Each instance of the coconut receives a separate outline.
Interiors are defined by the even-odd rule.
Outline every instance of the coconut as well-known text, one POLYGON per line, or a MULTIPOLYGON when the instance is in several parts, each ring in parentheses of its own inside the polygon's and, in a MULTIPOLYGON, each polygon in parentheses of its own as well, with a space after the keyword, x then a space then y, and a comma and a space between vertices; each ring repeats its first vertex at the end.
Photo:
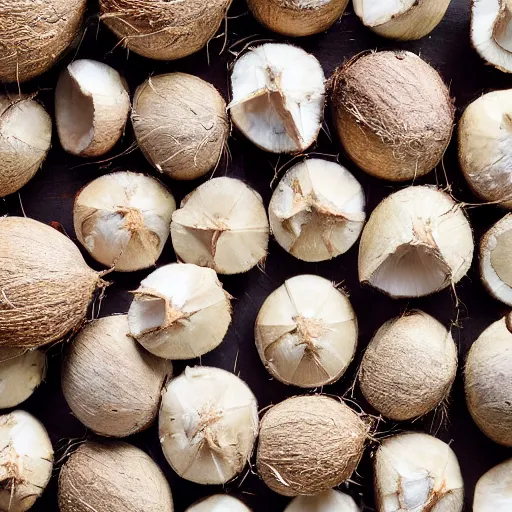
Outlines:
POLYGON ((369 284, 394 298, 424 296, 454 285, 465 276, 471 265, 474 247, 472 231, 464 211, 449 195, 432 186, 416 186, 406 188, 392 194, 382 201, 373 212, 362 234, 359 252, 359 278, 361 282, 369 284))
POLYGON ((101 62, 87 59, 75 60, 60 73, 55 92, 55 110, 57 130, 62 147, 71 154, 86 157, 96 157, 107 153, 117 142, 123 133, 130 108, 130 99, 125 81, 115 69, 101 62))
POLYGON ((19 190, 32 178, 44 162, 51 145, 52 125, 51 118, 42 106, 34 100, 26 96, 15 97, 5 96, 0 96, 0 197, 6 196, 19 190))
POLYGON ((473 507, 473 512, 509 512, 512 508, 512 459, 510 459, 492 468, 483 475, 478 481, 475 488, 473 507))
POLYGON ((51 68, 79 34, 88 0, 5 0, 0 3, 0 74, 0 82, 23 82, 39 75, 51 68))
POLYGON ((157 464, 143 451, 129 444, 122 442, 101 443, 86 441, 72 454, 63 466, 60 472, 58 486, 58 503, 60 512, 90 512, 94 511, 123 512, 129 511, 146 512, 173 512, 173 501, 168 482, 157 464))
POLYGON ((284 512, 360 512, 360 509, 355 502, 350 496, 339 491, 330 489, 314 496, 298 496, 292 500, 286 508, 284 512))
POLYGON ((512 447, 512 430, 510 426, 512 421, 512 324, 510 315, 490 325, 472 345, 467 358, 465 370, 465 388, 467 405, 473 419, 479 428, 491 439, 495 442, 508 447, 512 447))
POLYGON ((351 477, 363 454, 368 428, 355 412, 341 401, 321 395, 292 397, 273 407, 266 413, 261 422, 257 455, 257 469, 260 476, 271 490, 286 496, 309 495, 317 494, 339 485, 351 477))
POLYGON ((37 498, 41 496, 51 477, 53 466, 53 447, 44 426, 32 415, 22 410, 16 410, 0 417, 0 510, 12 512, 24 512, 33 506, 37 498))
POLYGON ((213 495, 187 508, 186 512, 252 512, 242 501, 228 495, 213 495))
POLYGON ((454 120, 454 110, 448 89, 437 71, 415 54, 408 52, 381 51, 361 54, 348 61, 343 67, 335 72, 332 82, 333 117, 342 144, 351 159, 364 171, 379 178, 394 181, 412 180, 428 173, 439 164, 451 139, 454 120))
POLYGON ((232 0, 195 0, 177 1, 157 0, 99 0, 101 18, 107 26, 121 41, 124 46, 138 54, 151 59, 166 60, 174 60, 190 55, 205 47, 215 34, 226 16, 232 0))
POLYGON ((491 202, 496 202, 502 207, 512 210, 512 89, 485 94, 468 106, 459 124, 459 162, 465 178, 472 189, 481 199, 491 202))
POLYGON ((70 332, 77 329, 85 318, 89 304, 96 290, 105 285, 98 274, 88 267, 77 247, 66 237, 53 228, 32 219, 17 217, 2 217, 0 221, 0 283, 0 347, 19 347, 27 349, 43 345, 60 340, 70 332))
POLYGON ((409 512, 431 511, 440 512, 461 512, 463 508, 463 481, 457 457, 448 444, 427 434, 407 432, 384 439, 376 452, 374 459, 374 477, 377 512, 388 512, 392 511, 409 512))
POLYGON ((15 407, 30 397, 34 391, 40 384, 44 378, 46 367, 46 358, 44 352, 40 350, 33 350, 14 357, 10 356, 11 349, 7 348, 0 348, 0 409, 15 407))
POLYGON ((317 59, 303 50, 292 45, 268 43, 250 49, 235 62, 231 76, 232 100, 229 106, 233 123, 252 142, 263 150, 275 153, 302 153, 316 141, 322 124, 325 98, 325 78, 323 70, 317 59))
POLYGON ((332 25, 342 16, 349 0, 248 0, 248 6, 255 18, 262 24, 269 29, 284 35, 295 37, 307 36, 326 31, 332 25))
POLYGON ((159 268, 142 281, 139 288, 134 292, 134 298, 128 313, 128 318, 131 336, 135 338, 149 351, 157 356, 172 359, 190 359, 201 356, 217 347, 223 341, 231 321, 231 311, 230 296, 223 290, 222 285, 213 270, 190 264, 171 264, 159 268))
POLYGON ((333 162, 319 159, 308 159, 293 166, 280 181, 272 197, 269 207, 269 217, 271 229, 278 243, 289 253, 301 260, 311 262, 324 261, 345 253, 357 240, 362 230, 366 216, 364 191, 359 183, 347 169, 333 162))
POLYGON ((471 11, 471 41, 473 46, 481 57, 489 64, 504 72, 512 73, 512 0, 473 0, 471 11))
POLYGON ((131 118, 136 138, 140 148, 148 160, 159 172, 164 173, 175 179, 184 180, 192 180, 204 175, 216 168, 226 147, 229 134, 229 124, 226 111, 226 103, 214 86, 197 77, 182 73, 171 73, 151 77, 136 90, 131 118))
POLYGON ((383 37, 400 40, 417 40, 429 34, 442 20, 452 0, 378 0, 353 0, 355 14, 360 18, 364 25, 383 37))
POLYGON ((261 196, 255 191, 241 181, 233 178, 224 177, 212 179, 202 184, 183 199, 180 208, 172 214, 171 233, 173 247, 179 259, 186 263, 191 263, 212 268, 219 274, 234 274, 246 272, 264 260, 267 254, 269 231, 269 224, 261 196))
POLYGON ((83 188, 76 198, 73 211, 75 232, 79 241, 95 259, 104 265, 123 272, 143 269, 154 265, 160 256, 170 232, 170 223, 172 214, 176 208, 174 197, 162 183, 151 177, 131 172, 116 172, 96 179, 83 188))
POLYGON ((176 473, 184 479, 201 484, 224 484, 236 477, 244 468, 251 456, 258 431, 258 412, 256 399, 247 385, 239 378, 228 372, 217 368, 203 367, 187 367, 181 375, 170 382, 163 394, 159 420, 159 435, 165 457, 176 473))
POLYGON ((256 321, 255 332, 256 345, 261 359, 268 371, 281 382, 302 387, 317 387, 333 383, 343 375, 353 358, 356 348, 358 332, 357 319, 347 296, 342 293, 328 280, 314 275, 301 275, 289 279, 268 297, 261 308, 256 321))
POLYGON ((172 373, 172 366, 170 361, 158 358, 146 352, 136 341, 129 337, 129 327, 126 315, 116 315, 93 321, 82 330, 70 346, 62 365, 62 390, 65 398, 74 415, 89 428, 102 435, 114 437, 124 437, 144 430, 152 424, 158 412, 162 388, 172 373))
POLYGON ((360 367, 359 380, 363 395, 372 406, 383 415, 397 421, 407 420, 424 415, 432 410, 448 398, 457 370, 457 348, 451 335, 443 325, 431 316, 421 311, 414 311, 388 321, 377 331, 366 350, 360 367))

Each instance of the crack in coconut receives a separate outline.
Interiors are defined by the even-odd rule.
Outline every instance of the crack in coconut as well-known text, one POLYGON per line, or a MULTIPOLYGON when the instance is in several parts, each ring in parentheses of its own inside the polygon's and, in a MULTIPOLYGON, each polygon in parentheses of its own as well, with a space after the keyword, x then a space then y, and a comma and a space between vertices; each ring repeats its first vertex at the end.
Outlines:
POLYGON ((317 59, 300 49, 290 45, 269 43, 251 49, 242 55, 235 63, 231 77, 233 100, 228 106, 233 122, 244 135, 261 149, 276 153, 293 153, 305 151, 316 139, 320 130, 323 116, 325 89, 325 79, 323 71, 317 59))
POLYGON ((471 40, 473 45, 481 57, 488 63, 505 72, 512 73, 512 0, 473 0, 472 7, 471 32, 471 40))

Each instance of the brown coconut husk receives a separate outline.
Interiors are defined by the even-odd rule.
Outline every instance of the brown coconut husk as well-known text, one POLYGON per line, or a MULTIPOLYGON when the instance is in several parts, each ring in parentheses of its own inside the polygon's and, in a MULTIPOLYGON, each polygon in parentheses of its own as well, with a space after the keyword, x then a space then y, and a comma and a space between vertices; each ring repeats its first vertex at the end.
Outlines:
POLYGON ((60 340, 70 332, 78 328, 85 318, 89 304, 96 290, 105 285, 99 274, 91 269, 85 262, 78 248, 66 237, 53 228, 32 219, 16 217, 0 217, 0 347, 12 347, 33 348, 60 340))

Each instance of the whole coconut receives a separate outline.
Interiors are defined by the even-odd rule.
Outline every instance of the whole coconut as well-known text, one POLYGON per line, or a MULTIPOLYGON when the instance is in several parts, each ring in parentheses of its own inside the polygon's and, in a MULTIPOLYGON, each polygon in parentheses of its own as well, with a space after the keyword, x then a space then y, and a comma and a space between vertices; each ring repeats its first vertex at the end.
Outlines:
POLYGON ((509 459, 495 466, 482 475, 476 484, 473 505, 473 512, 509 512, 512 508, 512 459, 509 459))
POLYGON ((368 428, 355 412, 342 402, 325 396, 317 395, 290 398, 271 408, 261 420, 257 458, 257 469, 260 476, 271 490, 286 496, 307 495, 316 494, 337 486, 351 477, 363 454, 368 428))
POLYGON ((187 56, 200 50, 212 39, 226 16, 232 0, 181 0, 177 1, 161 0, 100 0, 100 6, 101 18, 110 30, 120 38, 123 45, 136 53, 148 58, 162 60, 174 60, 187 56))
POLYGON ((105 285, 98 274, 86 264, 79 250, 70 240, 55 229, 32 219, 17 217, 2 217, 0 221, 0 346, 32 348, 60 340, 71 331, 77 329, 85 318, 89 304, 96 290, 105 285))
POLYGON ((143 451, 125 442, 100 443, 87 441, 72 454, 60 471, 58 486, 58 502, 60 512, 125 512, 129 511, 146 512, 173 512, 173 501, 168 482, 157 464, 143 451))
POLYGON ((384 51, 360 54, 349 61, 340 69, 336 71, 332 81, 333 116, 340 139, 350 158, 366 172, 379 178, 394 181, 406 181, 425 175, 439 164, 450 141, 454 122, 454 110, 448 89, 439 74, 429 65, 414 53, 384 51))
POLYGON ((39 75, 51 68, 63 53, 78 35, 86 8, 87 0, 0 0, 0 82, 23 82, 39 75))
POLYGON ((216 167, 226 146, 229 133, 229 125, 226 112, 226 103, 216 89, 210 84, 197 77, 182 73, 169 73, 150 78, 137 89, 133 100, 132 122, 136 138, 140 148, 148 160, 159 172, 167 174, 174 179, 189 180, 202 176, 216 167))

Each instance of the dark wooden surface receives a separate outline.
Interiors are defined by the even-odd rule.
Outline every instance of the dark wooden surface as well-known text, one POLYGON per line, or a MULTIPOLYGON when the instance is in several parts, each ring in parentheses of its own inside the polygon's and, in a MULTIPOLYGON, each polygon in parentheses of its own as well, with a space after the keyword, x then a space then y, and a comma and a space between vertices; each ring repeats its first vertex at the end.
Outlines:
MULTIPOLYGON (((287 278, 302 273, 315 273, 342 284, 349 293, 360 323, 360 336, 356 359, 343 379, 336 384, 323 389, 327 394, 344 395, 351 385, 364 348, 377 328, 385 321, 411 308, 423 309, 451 327, 460 350, 459 374, 451 398, 446 419, 438 412, 412 424, 380 423, 377 437, 404 429, 425 430, 451 442, 460 462, 466 486, 466 510, 470 510, 474 486, 479 476, 494 465, 512 456, 512 452, 493 443, 480 433, 468 414, 465 404, 461 374, 467 350, 482 330, 505 313, 507 308, 489 297, 480 283, 475 258, 471 271, 457 288, 458 303, 450 290, 419 300, 392 300, 370 289, 360 287, 357 277, 357 244, 347 254, 325 263, 309 264, 296 261, 272 241, 264 271, 257 269, 238 277, 221 277, 227 291, 235 297, 233 323, 223 344, 216 350, 191 364, 212 365, 239 373, 256 394, 261 408, 303 391, 281 384, 271 379, 259 360, 253 341, 253 325, 259 308, 267 296, 287 278)), ((362 50, 404 48, 416 52, 438 69, 449 85, 456 102, 458 119, 465 106, 480 95, 491 90, 512 87, 512 78, 485 65, 471 48, 469 41, 469 0, 453 0, 444 20, 431 35, 417 42, 399 44, 377 37, 361 25, 351 9, 325 34, 292 41, 317 56, 328 77, 338 65, 362 50)), ((112 51, 117 41, 97 20, 95 3, 91 2, 86 34, 78 50, 71 52, 54 70, 23 86, 24 93, 39 90, 39 99, 53 112, 53 90, 59 71, 75 57, 101 60, 115 67, 126 77, 132 91, 150 75, 178 70, 195 74, 213 83, 228 99, 228 69, 235 56, 247 43, 259 40, 287 40, 263 30, 252 18, 242 0, 234 2, 229 14, 226 50, 221 54, 225 36, 220 36, 209 45, 209 49, 177 62, 158 62, 144 59, 119 48, 112 51)), ((0 201, 0 214, 21 215, 23 206, 26 215, 47 223, 57 220, 73 240, 72 213, 73 199, 79 188, 98 176, 117 169, 154 173, 138 150, 105 162, 84 161, 64 153, 54 133, 53 147, 41 171, 20 193, 0 201)), ((176 510, 180 512, 200 497, 225 490, 239 496, 256 511, 278 512, 283 510, 288 500, 271 493, 253 472, 222 488, 198 486, 179 479, 165 462, 158 441, 157 430, 154 426, 147 431, 127 439, 148 452, 162 467, 172 487, 176 510)), ((77 441, 92 436, 71 414, 60 391, 60 351, 60 346, 50 349, 47 380, 23 406, 43 421, 54 443, 57 459, 64 454, 71 440, 77 441)), ((286 165, 290 158, 271 155, 258 150, 235 131, 229 143, 231 158, 222 162, 216 174, 241 178, 259 191, 267 204, 271 195, 271 182, 276 170, 286 165)), ((346 158, 337 141, 331 142, 327 132, 334 133, 327 115, 326 128, 311 151, 330 155, 348 167, 363 184, 370 213, 382 198, 401 187, 371 178, 359 170, 346 158)), ((113 275, 100 311, 101 316, 126 312, 130 303, 129 293, 149 271, 113 275)), ((455 198, 468 203, 475 202, 458 169, 455 137, 444 159, 445 174, 441 167, 419 182, 450 186, 455 198)), ((365 511, 373 508, 371 452, 369 448, 348 489, 365 511)), ((503 214, 495 205, 467 208, 477 238, 503 214)), ((59 461, 50 485, 33 511, 57 511, 56 490, 59 461)), ((176 182, 163 178, 178 201, 200 182, 176 182)), ((134 139, 129 126, 124 138, 107 157, 113 157, 130 148, 134 139)), ((176 261, 170 243, 158 265, 176 261)), ((373 412, 356 390, 355 398, 362 410, 373 412)), ((183 370, 185 363, 176 363, 176 374, 183 370)))

